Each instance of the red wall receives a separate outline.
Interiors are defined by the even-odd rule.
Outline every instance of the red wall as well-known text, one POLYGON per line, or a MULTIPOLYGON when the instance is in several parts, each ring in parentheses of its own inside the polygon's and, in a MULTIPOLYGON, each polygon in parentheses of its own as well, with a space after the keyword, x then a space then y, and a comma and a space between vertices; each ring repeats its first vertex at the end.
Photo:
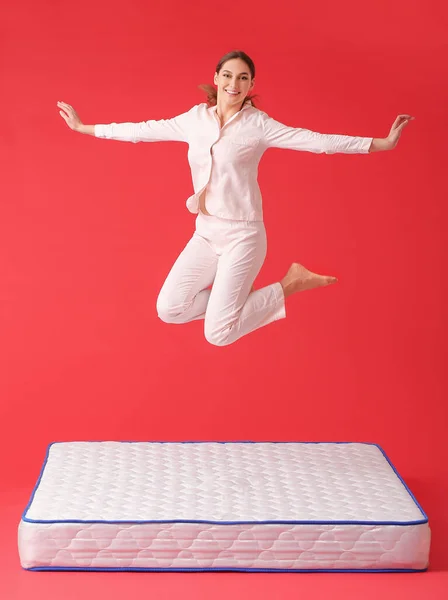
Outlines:
POLYGON ((443 23, 426 3, 385 2, 369 8, 357 2, 311 4, 288 1, 277 14, 250 0, 241 5, 177 2, 168 10, 160 3, 41 3, 8 1, 2 17, 0 235, 0 385, 2 485, 32 490, 49 442, 68 440, 251 440, 364 441, 380 443, 431 518, 436 566, 442 559, 442 539, 448 528, 443 506, 447 490, 446 399, 446 248, 447 202, 445 170, 447 125, 446 40, 443 23), (213 347, 204 340, 202 322, 168 326, 156 317, 156 298, 169 269, 194 230, 194 217, 184 205, 192 190, 185 143, 128 144, 78 135, 67 128, 56 107, 58 99, 72 104, 86 124, 169 118, 205 100, 197 84, 211 82, 218 58, 234 47, 243 49, 256 61, 258 106, 283 123, 327 133, 385 137, 398 113, 415 115, 394 151, 362 155, 323 155, 274 149, 264 155, 259 172, 270 248, 256 287, 280 280, 293 260, 340 279, 337 285, 296 295, 287 300, 287 319, 269 325, 226 347, 213 347))

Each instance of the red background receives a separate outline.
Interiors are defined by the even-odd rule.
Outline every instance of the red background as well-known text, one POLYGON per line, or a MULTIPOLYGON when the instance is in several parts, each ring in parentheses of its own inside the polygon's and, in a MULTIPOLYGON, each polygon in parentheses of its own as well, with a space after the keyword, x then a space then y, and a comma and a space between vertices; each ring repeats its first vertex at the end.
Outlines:
POLYGON ((440 3, 384 1, 368 6, 355 0, 281 3, 271 6, 249 0, 244 3, 172 2, 3 1, 0 15, 2 46, 1 76, 0 287, 1 515, 3 536, 0 548, 4 598, 120 598, 130 594, 160 598, 295 597, 302 591, 309 598, 443 597, 446 584, 448 520, 445 509, 447 482, 445 339, 446 335, 446 201, 447 11, 440 3), (84 440, 244 440, 369 441, 381 445, 428 514, 433 535, 430 572, 419 575, 132 574, 28 573, 19 566, 16 529, 51 441, 84 440), (157 319, 156 296, 173 262, 193 232, 195 218, 184 205, 192 190, 185 143, 128 144, 79 135, 69 130, 55 106, 58 99, 73 105, 85 124, 169 118, 206 99, 196 85, 212 82, 218 58, 233 48, 243 49, 255 60, 258 106, 283 123, 326 133, 386 137, 398 113, 414 115, 394 151, 362 155, 323 155, 273 149, 261 161, 259 180, 263 195, 269 254, 255 286, 280 280, 293 260, 340 279, 337 285, 296 295, 287 300, 287 317, 221 349, 204 340, 202 322, 170 326, 157 319))

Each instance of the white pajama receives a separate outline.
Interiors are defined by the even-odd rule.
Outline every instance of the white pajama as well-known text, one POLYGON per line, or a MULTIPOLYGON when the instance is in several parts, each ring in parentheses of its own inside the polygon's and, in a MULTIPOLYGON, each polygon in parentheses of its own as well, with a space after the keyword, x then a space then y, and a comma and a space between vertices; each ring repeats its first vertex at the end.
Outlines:
POLYGON ((251 287, 265 259, 267 248, 266 230, 263 221, 245 221, 224 219, 199 212, 194 233, 174 264, 163 285, 157 300, 157 311, 160 319, 168 323, 183 323, 204 318, 204 333, 208 342, 220 346, 230 344, 258 328, 286 316, 284 295, 282 285, 278 282, 252 292, 251 287), (212 284, 212 289, 206 289, 212 284))

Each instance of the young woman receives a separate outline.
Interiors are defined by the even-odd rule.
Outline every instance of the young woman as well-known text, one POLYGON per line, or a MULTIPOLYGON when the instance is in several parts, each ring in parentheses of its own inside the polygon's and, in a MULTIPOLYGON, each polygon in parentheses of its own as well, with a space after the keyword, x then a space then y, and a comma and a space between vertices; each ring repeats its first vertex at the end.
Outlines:
POLYGON ((255 66, 250 57, 242 51, 232 51, 219 60, 214 77, 216 88, 204 85, 200 87, 207 92, 209 102, 196 105, 188 111, 173 118, 132 123, 84 125, 74 109, 64 102, 57 102, 61 116, 72 130, 101 138, 132 142, 179 141, 189 143, 188 158, 192 175, 194 194, 187 199, 187 208, 197 215, 193 235, 171 269, 157 299, 157 310, 160 318, 167 323, 182 323, 203 318, 206 341, 219 346, 230 344, 254 330, 286 316, 285 301, 290 294, 336 283, 335 277, 316 274, 295 262, 280 281, 254 291, 253 283, 265 259, 267 247, 266 233, 263 221, 262 198, 257 181, 258 164, 264 152, 271 147, 330 154, 337 153, 365 154, 373 151, 391 150, 396 146, 402 130, 413 117, 409 115, 398 115, 387 138, 358 137, 318 133, 305 129, 286 126, 256 108, 249 93, 255 85, 255 66))

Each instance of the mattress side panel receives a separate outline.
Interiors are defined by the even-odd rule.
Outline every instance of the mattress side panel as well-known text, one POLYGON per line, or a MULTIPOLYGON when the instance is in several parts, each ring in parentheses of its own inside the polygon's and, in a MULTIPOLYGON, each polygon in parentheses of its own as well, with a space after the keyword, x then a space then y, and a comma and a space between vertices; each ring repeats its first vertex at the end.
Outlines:
POLYGON ((29 569, 42 567, 96 569, 106 568, 127 569, 280 569, 292 570, 381 569, 426 569, 429 563, 430 531, 428 523, 408 526, 326 525, 281 524, 271 525, 220 525, 193 523, 155 523, 133 524, 33 523, 21 521, 19 525, 19 554, 22 567, 29 569))

